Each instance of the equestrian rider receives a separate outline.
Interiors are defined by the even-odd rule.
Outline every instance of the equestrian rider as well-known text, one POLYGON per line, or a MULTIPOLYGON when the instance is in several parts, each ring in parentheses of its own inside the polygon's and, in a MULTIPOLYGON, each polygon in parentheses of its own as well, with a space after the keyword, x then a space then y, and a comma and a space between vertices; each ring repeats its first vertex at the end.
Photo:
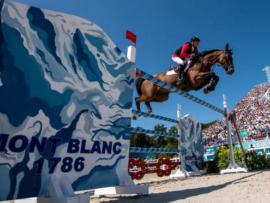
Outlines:
POLYGON ((193 38, 192 36, 191 42, 187 42, 173 53, 172 58, 173 61, 179 64, 178 75, 178 77, 176 83, 177 85, 181 83, 184 83, 185 81, 184 77, 182 76, 182 72, 184 71, 186 63, 186 60, 184 59, 193 57, 199 54, 198 49, 199 48, 197 48, 200 42, 200 38, 196 36, 194 36, 193 38))

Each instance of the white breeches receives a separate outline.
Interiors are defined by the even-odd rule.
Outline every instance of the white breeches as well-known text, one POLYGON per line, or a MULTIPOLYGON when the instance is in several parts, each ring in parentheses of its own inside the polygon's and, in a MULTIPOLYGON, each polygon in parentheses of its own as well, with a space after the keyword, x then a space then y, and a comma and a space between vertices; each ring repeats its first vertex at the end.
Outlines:
POLYGON ((184 61, 179 57, 172 57, 172 60, 178 64, 179 64, 183 65, 184 63, 184 61))
MULTIPOLYGON (((178 64, 179 64, 183 65, 184 63, 184 61, 179 57, 172 57, 172 60, 178 64)), ((190 65, 190 60, 187 60, 187 64, 185 68, 184 72, 186 72, 190 65)))

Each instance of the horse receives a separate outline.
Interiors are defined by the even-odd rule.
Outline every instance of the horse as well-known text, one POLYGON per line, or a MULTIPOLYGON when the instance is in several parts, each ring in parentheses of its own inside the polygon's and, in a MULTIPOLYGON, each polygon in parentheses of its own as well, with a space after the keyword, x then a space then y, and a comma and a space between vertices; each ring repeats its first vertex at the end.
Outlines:
MULTIPOLYGON (((191 59, 189 67, 187 71, 183 73, 185 78, 186 78, 185 83, 181 83, 177 85, 176 82, 178 75, 167 75, 166 72, 158 73, 153 76, 186 92, 193 90, 198 90, 204 87, 203 93, 207 94, 214 90, 219 80, 219 78, 211 69, 213 65, 222 66, 228 75, 232 75, 234 72, 234 68, 232 55, 233 53, 232 49, 229 49, 229 45, 227 42, 225 50, 218 50, 216 49, 208 51, 205 51, 191 59)), ((139 78, 136 82, 136 88, 137 92, 140 97, 135 97, 136 106, 138 111, 141 111, 140 106, 140 102, 145 102, 148 109, 148 113, 150 114, 154 113, 149 102, 157 102, 161 103, 168 100, 169 98, 170 91, 159 86, 145 79, 139 78)), ((134 113, 133 120, 137 120, 140 116, 134 113)))

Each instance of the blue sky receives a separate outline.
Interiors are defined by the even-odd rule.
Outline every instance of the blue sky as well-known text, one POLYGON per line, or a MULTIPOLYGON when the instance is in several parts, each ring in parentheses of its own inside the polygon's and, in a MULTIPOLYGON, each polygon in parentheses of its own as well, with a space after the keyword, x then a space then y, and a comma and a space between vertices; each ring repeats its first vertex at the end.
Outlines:
MULTIPOLYGON (((266 66, 270 64, 269 40, 270 32, 270 14, 269 10, 270 5, 270 1, 265 0, 255 1, 248 0, 244 1, 230 0, 223 1, 195 0, 190 1, 168 0, 80 0, 15 0, 18 2, 42 8, 70 14, 82 17, 96 24, 101 27, 118 47, 125 53, 127 52, 127 47, 133 43, 125 39, 125 34, 126 30, 130 30, 137 35, 137 46, 136 67, 143 70, 148 73, 153 74, 166 71, 170 66, 175 65, 171 58, 171 53, 195 35, 201 37, 201 42, 198 48, 200 52, 205 50, 218 49, 224 49, 227 42, 234 51, 233 55, 235 68, 235 72, 232 76, 226 75, 225 71, 220 67, 215 68, 215 73, 221 78, 217 86, 215 91, 207 95, 202 94, 202 90, 189 93, 222 109, 222 93, 226 95, 229 109, 231 109, 256 85, 263 83, 267 81, 265 72, 261 70, 266 66)), ((162 103, 152 103, 152 107, 155 114, 176 119, 177 104, 182 104, 182 115, 191 114, 200 122, 206 123, 217 119, 221 119, 222 115, 216 112, 210 110, 185 98, 175 94, 170 94, 169 101, 162 103)), ((137 121, 132 121, 132 127, 140 126, 146 129, 153 129, 154 124, 163 123, 168 127, 172 126, 173 124, 152 119, 141 118, 137 121)), ((141 104, 142 111, 147 111, 146 105, 141 104)))

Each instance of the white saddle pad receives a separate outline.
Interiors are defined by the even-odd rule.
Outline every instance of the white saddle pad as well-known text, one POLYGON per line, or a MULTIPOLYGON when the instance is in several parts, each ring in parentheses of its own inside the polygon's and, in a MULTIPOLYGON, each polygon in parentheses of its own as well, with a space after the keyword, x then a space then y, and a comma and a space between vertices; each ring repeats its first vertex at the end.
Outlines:
POLYGON ((166 75, 172 75, 179 74, 177 73, 173 70, 169 70, 171 71, 167 71, 166 75))
MULTIPOLYGON (((169 70, 171 71, 167 71, 166 75, 172 75, 179 74, 173 70, 169 70)), ((188 61, 186 66, 184 70, 184 72, 186 72, 190 65, 190 61, 188 61)))

